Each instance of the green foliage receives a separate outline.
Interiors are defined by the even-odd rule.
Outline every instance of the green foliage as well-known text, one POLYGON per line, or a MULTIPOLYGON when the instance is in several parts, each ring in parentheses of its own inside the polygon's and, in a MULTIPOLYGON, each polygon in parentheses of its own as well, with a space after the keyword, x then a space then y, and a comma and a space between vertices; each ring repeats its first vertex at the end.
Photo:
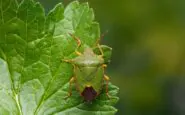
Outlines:
MULTIPOLYGON (((64 98, 67 94, 70 79, 73 73, 73 69, 72 65, 61 61, 64 58, 75 58, 74 52, 77 45, 74 39, 68 34, 71 33, 81 38, 82 46, 81 51, 86 45, 94 47, 93 46, 100 34, 99 29, 99 24, 94 21, 94 16, 93 11, 86 3, 80 4, 76 1, 71 3, 64 9, 64 5, 59 4, 45 16, 45 12, 40 3, 30 0, 23 0, 19 2, 19 0, 0 0, 0 114, 3 115, 49 115, 53 114, 58 115, 67 115, 65 114, 74 115, 93 115, 111 115, 115 114, 117 110, 113 106, 118 100, 117 93, 119 88, 109 83, 109 92, 111 99, 106 98, 105 89, 104 89, 99 97, 91 103, 84 103, 80 94, 76 91, 73 85, 73 95, 66 100, 64 98)), ((107 55, 111 54, 105 46, 104 50, 107 55)))

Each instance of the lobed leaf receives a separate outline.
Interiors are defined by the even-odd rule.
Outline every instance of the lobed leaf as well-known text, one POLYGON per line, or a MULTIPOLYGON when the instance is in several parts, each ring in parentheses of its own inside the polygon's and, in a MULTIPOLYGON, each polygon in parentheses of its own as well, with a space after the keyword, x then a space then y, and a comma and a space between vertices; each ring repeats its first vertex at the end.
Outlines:
MULTIPOLYGON (((98 23, 94 21, 94 16, 93 11, 86 2, 81 4, 76 1, 70 3, 64 10, 64 6, 60 3, 45 16, 44 10, 40 3, 30 0, 24 0, 20 1, 14 0, 0 0, 0 114, 7 115, 11 114, 14 115, 52 115, 50 114, 62 115, 71 114, 69 115, 77 114, 84 115, 82 114, 108 115, 112 115, 116 113, 116 109, 112 106, 118 101, 117 93, 118 89, 115 85, 109 84, 111 99, 106 98, 105 89, 104 89, 99 97, 91 103, 84 103, 82 98, 73 85, 73 95, 67 100, 63 98, 67 95, 69 85, 69 81, 73 74, 73 66, 67 63, 62 62, 61 59, 66 58, 74 58, 75 54, 74 52, 77 46, 76 41, 68 34, 70 33, 79 37, 82 42, 81 52, 85 46, 94 46, 99 36, 100 32, 98 23)), ((110 52, 107 48, 104 53, 109 56, 107 60, 109 60, 110 52)))

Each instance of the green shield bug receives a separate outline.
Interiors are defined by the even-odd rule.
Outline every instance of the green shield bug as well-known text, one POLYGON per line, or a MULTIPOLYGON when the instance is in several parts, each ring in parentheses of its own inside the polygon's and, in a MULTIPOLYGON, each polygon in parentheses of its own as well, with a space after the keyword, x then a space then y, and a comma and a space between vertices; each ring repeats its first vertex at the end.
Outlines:
POLYGON ((99 45, 99 42, 102 37, 98 39, 97 43, 96 44, 97 47, 94 49, 87 46, 82 53, 78 51, 77 51, 80 46, 81 46, 81 42, 80 39, 75 36, 71 34, 70 34, 75 40, 76 41, 78 46, 76 50, 77 57, 73 59, 63 59, 64 62, 71 63, 74 67, 74 74, 72 78, 70 79, 69 84, 70 82, 69 89, 69 93, 67 97, 71 96, 72 92, 71 84, 75 82, 76 88, 84 99, 86 101, 91 101, 97 97, 100 94, 103 87, 103 84, 105 80, 106 82, 106 93, 109 98, 108 91, 108 86, 109 78, 108 76, 104 74, 104 69, 105 69, 107 65, 105 64, 109 61, 111 54, 112 53, 110 53, 112 49, 110 47, 103 45, 99 45), (106 54, 106 50, 108 51, 106 54), (104 51, 105 49, 105 53, 104 51))

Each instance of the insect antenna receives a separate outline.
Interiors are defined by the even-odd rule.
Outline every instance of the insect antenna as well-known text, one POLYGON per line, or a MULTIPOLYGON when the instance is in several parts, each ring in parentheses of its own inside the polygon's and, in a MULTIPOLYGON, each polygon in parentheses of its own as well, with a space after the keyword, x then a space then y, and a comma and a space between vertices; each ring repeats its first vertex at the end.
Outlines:
POLYGON ((101 54, 100 56, 103 57, 104 54, 102 48, 100 46, 100 42, 108 32, 108 30, 103 33, 101 35, 97 40, 95 43, 94 47, 98 47, 99 50, 101 54))
POLYGON ((105 31, 105 32, 101 34, 99 38, 97 39, 96 44, 96 45, 100 43, 100 42, 108 32, 108 30, 105 31))
POLYGON ((81 55, 81 54, 78 50, 81 46, 81 41, 79 37, 77 37, 74 35, 70 33, 68 34, 75 40, 77 44, 77 48, 76 48, 75 52, 77 55, 81 55))

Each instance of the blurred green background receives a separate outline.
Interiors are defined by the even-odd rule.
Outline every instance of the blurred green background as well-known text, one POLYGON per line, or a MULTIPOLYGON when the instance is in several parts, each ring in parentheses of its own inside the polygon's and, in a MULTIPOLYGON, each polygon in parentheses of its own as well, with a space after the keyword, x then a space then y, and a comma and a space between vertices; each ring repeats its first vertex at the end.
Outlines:
MULTIPOLYGON (((110 30, 101 43, 111 46, 113 50, 112 60, 108 67, 107 73, 111 78, 112 83, 120 87, 120 94, 119 92, 120 102, 115 106, 119 109, 117 115, 185 115, 185 0, 78 0, 82 2, 89 2, 90 7, 94 9, 96 21, 100 23, 102 33, 108 30, 110 30)), ((39 0, 49 12, 58 2, 62 2, 66 5, 73 0, 39 0)))

